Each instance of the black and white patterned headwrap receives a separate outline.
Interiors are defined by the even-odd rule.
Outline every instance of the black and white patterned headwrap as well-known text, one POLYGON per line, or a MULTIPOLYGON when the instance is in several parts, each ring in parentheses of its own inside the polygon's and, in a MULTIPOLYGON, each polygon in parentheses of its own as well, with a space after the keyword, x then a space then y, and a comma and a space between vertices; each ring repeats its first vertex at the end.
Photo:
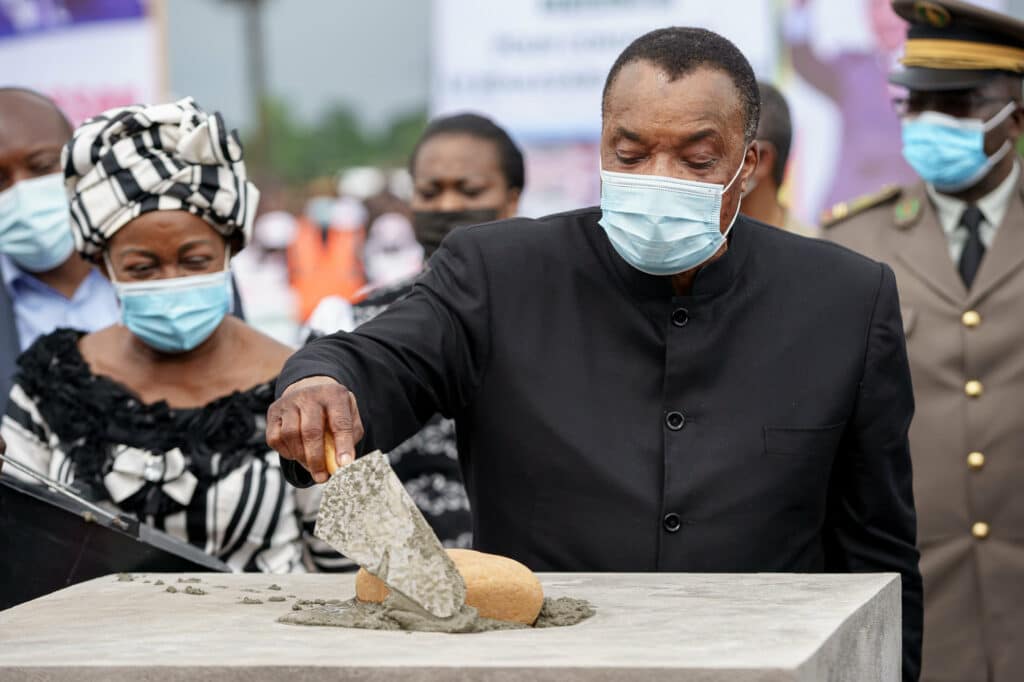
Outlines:
POLYGON ((227 131, 219 113, 207 114, 190 97, 171 103, 151 106, 135 105, 110 110, 81 124, 64 150, 62 160, 77 249, 87 259, 97 259, 111 237, 128 222, 145 213, 160 210, 185 210, 203 219, 227 239, 236 242, 234 252, 249 241, 260 192, 248 180, 237 133, 227 131))

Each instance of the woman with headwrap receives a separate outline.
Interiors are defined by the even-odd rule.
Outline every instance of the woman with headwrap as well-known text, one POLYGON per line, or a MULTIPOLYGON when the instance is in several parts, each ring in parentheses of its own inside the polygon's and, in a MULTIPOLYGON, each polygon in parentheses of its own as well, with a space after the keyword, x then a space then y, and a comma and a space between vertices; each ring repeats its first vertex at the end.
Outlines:
MULTIPOLYGON (((265 444, 265 413, 273 398, 274 379, 291 350, 229 315, 232 302, 229 259, 248 242, 259 193, 248 180, 236 134, 226 130, 219 114, 207 114, 188 98, 174 104, 116 108, 81 125, 65 149, 62 162, 78 252, 101 268, 114 284, 121 306, 121 323, 90 334, 64 328, 41 338, 22 355, 1 433, 8 443, 8 457, 64 483, 72 483, 89 499, 130 514, 223 560, 235 570, 281 572, 344 567, 344 561, 311 535, 319 495, 285 486, 276 455, 265 444)), ((4 475, 20 475, 10 466, 4 475)))

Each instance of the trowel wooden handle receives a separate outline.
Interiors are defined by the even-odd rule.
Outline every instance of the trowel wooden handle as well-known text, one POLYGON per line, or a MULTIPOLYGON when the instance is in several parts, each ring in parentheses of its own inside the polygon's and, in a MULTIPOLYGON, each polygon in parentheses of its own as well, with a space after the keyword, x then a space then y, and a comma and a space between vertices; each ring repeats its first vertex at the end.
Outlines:
POLYGON ((328 473, 332 475, 337 471, 338 467, 333 435, 329 430, 325 430, 324 441, 324 450, 325 462, 328 473))

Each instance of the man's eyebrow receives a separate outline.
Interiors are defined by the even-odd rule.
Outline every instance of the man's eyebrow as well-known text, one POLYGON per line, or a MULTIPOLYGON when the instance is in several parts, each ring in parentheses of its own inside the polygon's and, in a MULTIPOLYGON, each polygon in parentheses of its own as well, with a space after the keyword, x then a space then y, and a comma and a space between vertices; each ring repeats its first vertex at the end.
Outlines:
POLYGON ((713 128, 703 128, 681 139, 682 144, 690 144, 701 141, 710 137, 720 137, 718 131, 713 128))
POLYGON ((620 126, 615 131, 617 136, 623 137, 628 140, 638 142, 642 142, 642 137, 637 133, 620 126))

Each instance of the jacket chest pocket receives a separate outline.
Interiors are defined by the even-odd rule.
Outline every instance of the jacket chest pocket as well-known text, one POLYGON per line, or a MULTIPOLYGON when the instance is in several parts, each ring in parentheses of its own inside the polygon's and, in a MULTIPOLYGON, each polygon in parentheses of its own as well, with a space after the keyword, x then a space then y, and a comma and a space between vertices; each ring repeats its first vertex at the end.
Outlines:
POLYGON ((823 458, 826 461, 831 461, 837 450, 845 428, 846 421, 837 424, 819 427, 805 428, 793 428, 768 426, 764 427, 764 452, 769 455, 823 458))
POLYGON ((799 514, 803 518, 824 518, 832 466, 845 428, 845 423, 813 428, 764 427, 764 455, 761 459, 765 479, 764 485, 771 494, 763 498, 775 501, 778 514, 799 514))

